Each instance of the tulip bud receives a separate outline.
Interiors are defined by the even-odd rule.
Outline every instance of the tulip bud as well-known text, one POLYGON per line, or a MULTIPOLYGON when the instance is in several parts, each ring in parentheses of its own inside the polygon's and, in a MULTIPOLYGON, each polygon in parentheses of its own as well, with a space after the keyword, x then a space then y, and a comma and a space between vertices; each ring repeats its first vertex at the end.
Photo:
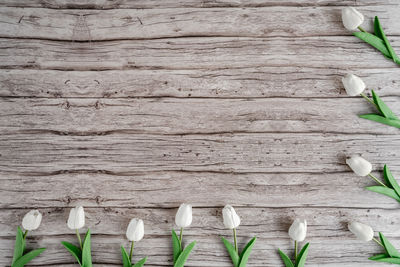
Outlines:
POLYGON ((353 7, 347 7, 342 9, 342 19, 344 27, 349 30, 352 31, 356 30, 363 22, 364 20, 364 16, 353 7))
POLYGON ((84 210, 82 206, 78 206, 76 207, 71 209, 67 223, 68 227, 73 230, 79 229, 85 226, 85 217, 84 210))
POLYGON ((360 156, 354 155, 347 159, 346 158, 346 162, 351 169, 358 175, 361 176, 365 176, 371 173, 372 169, 372 164, 360 156))
POLYGON ((37 210, 31 210, 23 217, 22 224, 23 228, 30 231, 35 230, 39 227, 42 219, 42 217, 41 213, 37 210))
POLYGON ((342 82, 347 94, 350 96, 355 96, 359 95, 365 90, 366 86, 362 79, 359 77, 355 75, 351 74, 348 74, 342 78, 342 82))
POLYGON ((307 223, 305 219, 299 219, 297 217, 290 227, 288 233, 291 239, 295 240, 293 241, 302 242, 306 238, 307 228, 307 223))
POLYGON ((181 204, 176 214, 175 221, 176 225, 181 228, 187 227, 191 225, 192 221, 192 206, 188 204, 181 204))
POLYGON ((237 214, 233 207, 229 205, 227 205, 223 208, 222 212, 223 216, 223 221, 226 228, 231 229, 237 228, 240 224, 241 221, 239 216, 237 214))
POLYGON ((143 238, 144 234, 144 224, 142 220, 134 218, 134 219, 131 220, 128 226, 126 233, 127 239, 130 241, 135 241, 135 242, 139 241, 143 238))
POLYGON ((348 228, 359 240, 367 242, 372 240, 374 235, 374 232, 372 228, 368 225, 357 222, 351 222, 348 224, 348 228))

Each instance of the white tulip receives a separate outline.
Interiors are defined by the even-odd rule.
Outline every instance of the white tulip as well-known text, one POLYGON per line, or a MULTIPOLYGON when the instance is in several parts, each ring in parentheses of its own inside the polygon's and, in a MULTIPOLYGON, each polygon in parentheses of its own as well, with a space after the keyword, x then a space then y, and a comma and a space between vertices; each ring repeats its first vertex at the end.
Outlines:
POLYGON ((76 207, 71 209, 67 223, 68 227, 73 230, 79 229, 85 226, 85 217, 84 210, 82 206, 78 206, 76 207))
POLYGON ((354 155, 349 158, 346 159, 346 162, 348 165, 357 175, 362 176, 366 176, 371 173, 372 169, 372 164, 360 156, 354 155))
POLYGON ((356 30, 363 22, 364 20, 364 16, 353 7, 347 7, 342 9, 342 19, 344 27, 349 30, 352 31, 356 30))
POLYGON ((130 241, 135 241, 135 242, 139 241, 143 238, 144 234, 144 224, 142 220, 134 218, 134 219, 131 220, 128 226, 126 233, 127 239, 130 241))
POLYGON ((237 228, 240 224, 241 221, 239 216, 237 214, 233 207, 229 205, 227 205, 223 208, 222 212, 223 216, 223 221, 226 228, 231 229, 237 228))
POLYGON ((307 228, 307 223, 305 219, 299 219, 297 217, 290 227, 288 233, 291 239, 295 240, 293 241, 302 242, 306 238, 307 228))
POLYGON ((188 204, 181 204, 176 214, 175 221, 176 225, 181 228, 187 227, 191 225, 192 221, 192 206, 188 204))
POLYGON ((357 222, 351 222, 348 224, 348 228, 359 240, 367 242, 372 240, 374 235, 374 232, 372 228, 368 225, 357 222))
POLYGON ((342 82, 347 94, 350 96, 355 96, 359 95, 365 90, 366 86, 362 79, 359 77, 355 75, 351 74, 348 74, 342 78, 342 82))
POLYGON ((40 226, 42 218, 42 214, 37 210, 31 210, 23 217, 22 224, 23 228, 30 231, 35 230, 40 226))

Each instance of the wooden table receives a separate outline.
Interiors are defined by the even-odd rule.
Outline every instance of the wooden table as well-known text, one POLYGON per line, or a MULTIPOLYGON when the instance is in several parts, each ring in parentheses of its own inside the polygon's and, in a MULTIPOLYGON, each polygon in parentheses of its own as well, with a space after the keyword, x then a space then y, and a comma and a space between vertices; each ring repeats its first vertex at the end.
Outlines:
POLYGON ((28 209, 37 208, 44 214, 41 227, 28 237, 29 248, 48 247, 47 251, 31 263, 36 266, 76 266, 73 259, 59 243, 64 240, 75 242, 75 235, 66 225, 69 209, 78 204, 85 206, 87 226, 92 230, 94 266, 121 266, 120 245, 126 245, 125 230, 130 219, 137 216, 145 221, 146 236, 136 247, 135 259, 149 255, 148 266, 171 266, 172 250, 170 235, 177 206, 183 202, 194 204, 193 225, 185 230, 185 241, 198 240, 197 245, 186 266, 232 266, 220 240, 220 236, 231 238, 231 232, 223 227, 220 210, 227 202, 235 206, 242 219, 238 232, 241 248, 253 235, 258 237, 248 266, 283 266, 276 250, 294 251, 286 231, 296 216, 306 218, 309 224, 307 240, 311 245, 307 266, 353 267, 390 266, 369 261, 368 257, 382 251, 374 242, 365 244, 355 239, 347 229, 347 222, 353 219, 369 224, 383 233, 400 249, 400 206, 394 200, 362 189, 374 182, 354 175, 345 164, 345 155, 360 154, 372 162, 378 177, 384 164, 388 164, 395 176, 400 177, 400 130, 357 118, 357 114, 374 111, 361 97, 347 97, 340 80, 343 75, 352 72, 362 77, 370 89, 375 89, 396 113, 400 114, 400 68, 344 29, 341 22, 342 6, 354 5, 367 17, 363 27, 372 31, 372 17, 378 15, 396 51, 400 51, 400 4, 395 0, 332 1, 292 0, 242 0, 204 1, 186 0, 120 1, 92 0, 82 1, 0 0, 0 266, 10 266, 16 228, 28 209))

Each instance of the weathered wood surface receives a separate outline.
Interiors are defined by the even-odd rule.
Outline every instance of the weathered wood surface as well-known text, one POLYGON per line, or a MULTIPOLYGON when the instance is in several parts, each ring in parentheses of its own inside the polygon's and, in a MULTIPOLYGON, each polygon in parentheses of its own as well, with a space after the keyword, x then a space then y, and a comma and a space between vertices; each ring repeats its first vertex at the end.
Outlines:
POLYGON ((146 236, 137 246, 137 256, 149 255, 148 266, 171 266, 170 230, 173 226, 176 207, 184 201, 194 204, 194 224, 186 230, 186 241, 199 240, 186 266, 230 266, 230 262, 218 236, 231 236, 223 227, 220 210, 225 203, 234 204, 242 218, 239 237, 240 245, 256 234, 258 239, 248 266, 282 266, 276 250, 292 251, 292 245, 286 233, 292 219, 297 216, 307 218, 309 224, 308 239, 312 244, 307 266, 342 267, 378 266, 366 258, 382 251, 374 243, 360 243, 346 230, 346 222, 355 219, 371 224, 377 231, 382 231, 400 248, 398 203, 362 188, 374 183, 367 178, 355 176, 345 164, 346 154, 361 154, 372 162, 378 177, 384 164, 388 164, 396 177, 400 177, 400 147, 399 130, 359 119, 356 115, 373 111, 373 107, 361 98, 346 97, 340 78, 349 71, 362 76, 369 88, 376 90, 396 113, 400 114, 399 67, 351 35, 341 24, 340 11, 343 6, 355 4, 367 19, 363 26, 370 31, 373 16, 378 15, 395 49, 400 52, 400 7, 398 1, 370 0, 356 1, 311 0, 202 1, 184 0, 125 1, 88 0, 84 1, 0 0, 0 266, 10 266, 15 231, 24 213, 33 207, 44 212, 43 225, 29 237, 29 247, 47 246, 49 250, 31 263, 35 266, 75 266, 72 257, 59 245, 62 240, 75 240, 65 223, 69 208, 80 203, 87 208, 87 225, 93 232, 93 249, 95 266, 121 266, 119 246, 126 243, 124 233, 130 217, 141 217, 145 220, 146 236))

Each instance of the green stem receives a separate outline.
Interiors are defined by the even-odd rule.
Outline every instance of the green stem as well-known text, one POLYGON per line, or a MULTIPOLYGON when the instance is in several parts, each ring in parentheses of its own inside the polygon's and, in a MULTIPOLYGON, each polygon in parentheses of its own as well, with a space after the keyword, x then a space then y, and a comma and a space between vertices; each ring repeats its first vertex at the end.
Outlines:
POLYGON ((377 183, 385 187, 388 187, 386 185, 373 175, 371 173, 369 174, 368 175, 368 176, 375 180, 377 183))
POLYGON ((180 248, 182 252, 183 250, 182 242, 183 238, 183 227, 181 227, 180 232, 180 240, 179 238, 180 248))
POLYGON ((131 242, 130 255, 130 262, 132 262, 133 251, 134 245, 134 241, 131 242))
POLYGON ((376 107, 377 107, 374 101, 372 100, 363 93, 359 94, 369 102, 372 104, 376 107))
POLYGON ((360 26, 357 28, 362 32, 367 32, 360 26))
POLYGON ((298 250, 298 245, 297 241, 294 241, 295 247, 295 262, 297 262, 298 250))
POLYGON ((237 238, 236 228, 233 228, 234 243, 234 245, 236 253, 238 253, 237 238))
POLYGON ((79 244, 81 249, 83 249, 82 244, 81 238, 79 232, 77 228, 76 230, 76 234, 78 238, 79 244))
POLYGON ((383 247, 384 247, 382 243, 374 237, 373 236, 373 241, 374 241, 379 245, 383 247))
POLYGON ((26 230, 23 236, 24 241, 25 240, 28 233, 28 230, 26 230))

